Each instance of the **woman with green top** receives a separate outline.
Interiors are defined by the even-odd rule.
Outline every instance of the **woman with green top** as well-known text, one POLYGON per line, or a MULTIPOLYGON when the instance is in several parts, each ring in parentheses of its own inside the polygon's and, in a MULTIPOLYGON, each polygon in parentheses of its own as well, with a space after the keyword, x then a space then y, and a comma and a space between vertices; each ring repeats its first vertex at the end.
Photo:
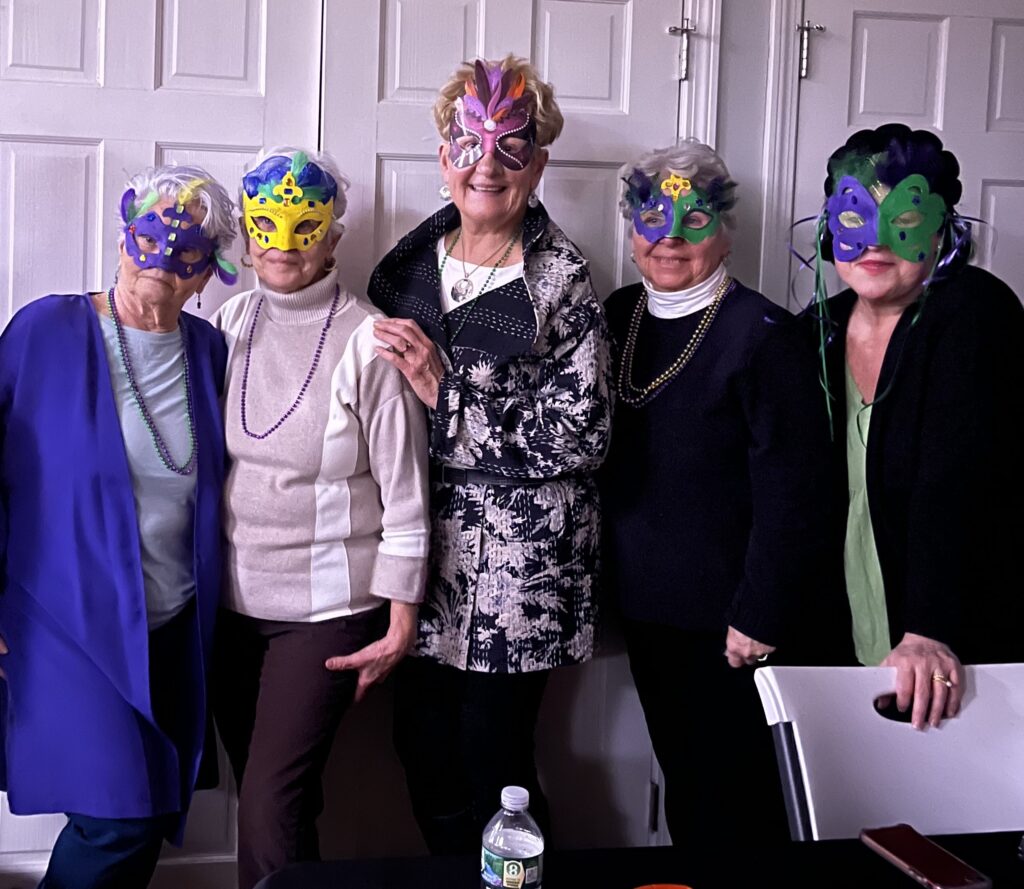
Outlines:
POLYGON ((818 220, 820 258, 833 262, 847 289, 831 299, 820 298, 815 315, 833 427, 836 496, 845 504, 835 543, 841 545, 856 656, 862 664, 896 666, 896 703, 919 729, 956 715, 964 696, 962 663, 1021 660, 1022 601, 1016 551, 1024 537, 1024 478, 1019 467, 1015 420, 1024 410, 1024 310, 1010 287, 990 273, 969 265, 972 227, 954 208, 962 193, 958 162, 934 134, 892 124, 854 134, 829 160, 825 207, 818 220))

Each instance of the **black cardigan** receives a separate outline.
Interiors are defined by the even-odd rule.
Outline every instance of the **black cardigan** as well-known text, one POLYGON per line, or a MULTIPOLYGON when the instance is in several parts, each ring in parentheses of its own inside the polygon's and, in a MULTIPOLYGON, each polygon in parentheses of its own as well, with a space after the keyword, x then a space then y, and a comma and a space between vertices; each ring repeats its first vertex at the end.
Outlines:
MULTIPOLYGON (((648 405, 636 409, 620 398, 616 404, 610 453, 600 475, 607 579, 624 617, 723 635, 729 625, 766 644, 790 644, 796 617, 835 593, 819 583, 828 529, 829 438, 825 406, 815 370, 815 355, 798 322, 787 311, 737 282, 689 365, 648 405)), ((703 313, 698 312, 680 319, 659 320, 646 313, 641 323, 634 380, 641 385, 651 380, 681 352, 703 313)), ((618 289, 605 303, 610 328, 621 361, 621 350, 642 285, 618 289)), ((834 615, 838 606, 833 601, 826 610, 834 615)))
MULTIPOLYGON (((866 455, 868 500, 884 584, 892 645, 907 631, 943 641, 966 663, 1024 660, 1024 588, 1018 561, 1024 544, 1024 471, 1021 460, 1024 413, 1024 309, 1010 288, 996 277, 976 267, 968 267, 950 281, 934 286, 927 297, 904 310, 886 351, 876 391, 866 455)), ((848 289, 829 300, 829 313, 836 326, 826 351, 833 419, 833 489, 840 517, 833 540, 834 569, 842 586, 842 549, 848 500, 845 424, 845 333, 857 297, 848 289)))

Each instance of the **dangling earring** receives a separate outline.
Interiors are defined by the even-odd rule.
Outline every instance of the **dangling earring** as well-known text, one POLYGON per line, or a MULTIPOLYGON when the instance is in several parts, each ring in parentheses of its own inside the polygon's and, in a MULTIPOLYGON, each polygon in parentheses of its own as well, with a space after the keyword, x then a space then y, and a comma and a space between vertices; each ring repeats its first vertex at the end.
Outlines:
POLYGON ((249 253, 244 253, 240 259, 240 262, 242 266, 248 269, 253 269, 253 263, 251 257, 249 253))
POLYGON ((540 200, 536 194, 536 193, 531 191, 527 199, 527 203, 530 208, 536 208, 540 204, 540 200))
POLYGON ((337 261, 334 256, 330 256, 324 264, 323 268, 325 272, 329 273, 334 270, 337 266, 337 261))
POLYGON ((447 184, 443 184, 439 190, 439 196, 442 201, 447 202, 452 200, 452 194, 450 189, 447 184))
POLYGON ((201 297, 201 291, 196 292, 197 305, 196 303, 197 309, 201 310, 202 306, 201 297))

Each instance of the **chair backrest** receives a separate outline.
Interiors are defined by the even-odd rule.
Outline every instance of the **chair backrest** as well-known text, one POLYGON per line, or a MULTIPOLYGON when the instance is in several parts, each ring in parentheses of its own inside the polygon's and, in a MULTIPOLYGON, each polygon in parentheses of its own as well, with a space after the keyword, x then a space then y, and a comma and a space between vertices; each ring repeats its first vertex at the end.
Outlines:
POLYGON ((772 731, 794 840, 818 840, 856 837, 862 828, 908 822, 925 835, 1024 830, 1024 663, 965 667, 965 697, 960 715, 935 729, 916 730, 909 724, 888 719, 875 710, 874 699, 894 689, 895 668, 839 667, 772 667, 757 669, 754 678, 772 731))

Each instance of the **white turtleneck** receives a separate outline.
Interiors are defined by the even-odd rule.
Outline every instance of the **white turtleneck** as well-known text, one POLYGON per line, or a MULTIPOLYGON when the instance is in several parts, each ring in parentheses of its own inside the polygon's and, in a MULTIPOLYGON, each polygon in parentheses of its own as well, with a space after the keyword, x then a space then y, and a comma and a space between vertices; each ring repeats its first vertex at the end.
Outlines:
POLYGON ((673 319, 682 317, 704 309, 713 301, 716 291, 726 277, 727 272, 724 262, 705 280, 691 287, 671 292, 655 290, 651 282, 644 277, 643 283, 648 295, 647 311, 654 317, 662 319, 673 319))

